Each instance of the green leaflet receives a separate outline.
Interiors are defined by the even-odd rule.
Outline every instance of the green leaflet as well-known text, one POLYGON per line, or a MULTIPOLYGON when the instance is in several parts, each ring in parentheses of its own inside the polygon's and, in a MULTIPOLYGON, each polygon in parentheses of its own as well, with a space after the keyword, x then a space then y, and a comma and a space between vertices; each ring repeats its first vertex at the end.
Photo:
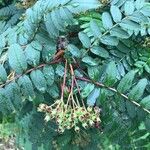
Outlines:
POLYGON ((7 79, 7 74, 5 68, 4 69, 3 65, 0 64, 0 83, 2 83, 6 81, 7 79))
POLYGON ((119 0, 115 5, 119 7, 120 7, 127 1, 125 0, 119 0))
POLYGON ((37 66, 39 64, 40 58, 40 51, 39 51, 32 46, 34 44, 30 45, 30 44, 26 47, 25 52, 26 59, 28 63, 29 64, 33 66, 37 66))
POLYGON ((137 8, 138 10, 142 8, 144 6, 145 2, 145 0, 136 0, 135 3, 136 10, 137 8))
POLYGON ((54 83, 52 86, 48 86, 47 91, 51 97, 55 99, 59 98, 59 90, 58 86, 54 83))
MULTIPOLYGON (((11 103, 10 102, 11 106, 13 103, 15 110, 20 110, 23 105, 22 101, 23 103, 23 100, 22 93, 21 93, 19 85, 16 83, 15 82, 8 84, 5 88, 5 90, 9 99, 10 99, 11 103)), ((11 107, 13 107, 12 105, 11 107)))
POLYGON ((81 56, 81 52, 75 45, 71 44, 69 44, 67 48, 70 53, 75 57, 80 58, 81 56))
POLYGON ((107 35, 102 37, 100 38, 102 39, 100 39, 103 44, 113 46, 117 46, 119 42, 119 41, 116 37, 107 35))
POLYGON ((111 5, 115 5, 119 0, 112 0, 111 3, 111 5))
POLYGON ((87 84, 85 88, 82 90, 81 95, 82 98, 86 98, 93 90, 94 88, 94 84, 88 83, 90 84, 87 84))
POLYGON ((135 7, 134 4, 135 3, 131 1, 127 1, 125 4, 124 8, 126 16, 127 15, 132 15, 134 11, 135 7))
POLYGON ((55 74, 54 70, 52 66, 48 66, 48 65, 43 68, 43 73, 47 83, 47 85, 51 86, 54 82, 55 74))
POLYGON ((59 64, 58 66, 57 64, 57 67, 55 71, 55 73, 61 77, 65 76, 64 75, 64 71, 65 69, 63 65, 59 64))
POLYGON ((144 108, 150 109, 150 95, 144 98, 140 101, 140 104, 144 106, 144 108))
POLYGON ((0 111, 5 115, 9 113, 12 113, 10 112, 14 110, 14 107, 7 94, 5 89, 0 88, 0 111))
POLYGON ((27 69, 27 64, 25 56, 23 51, 20 45, 16 44, 12 44, 9 48, 8 55, 9 63, 12 68, 18 73, 21 73, 27 69))
POLYGON ((124 20, 119 24, 122 28, 135 31, 139 31, 140 29, 140 25, 137 23, 133 21, 126 19, 124 20))
POLYGON ((91 66, 95 66, 99 64, 96 62, 97 61, 92 58, 88 56, 87 56, 83 58, 82 61, 87 64, 91 66))
POLYGON ((150 66, 146 64, 145 64, 144 68, 146 72, 150 74, 150 66))
POLYGON ((110 9, 110 11, 114 21, 114 22, 118 23, 116 22, 121 22, 122 18, 122 14, 120 10, 117 6, 113 5, 112 5, 110 9))
POLYGON ((30 76, 32 81, 34 85, 37 89, 38 90, 43 93, 45 93, 45 92, 47 88, 46 79, 44 78, 44 74, 39 70, 35 70, 31 72, 30 76))
POLYGON ((24 96, 28 98, 28 97, 32 97, 33 99, 35 96, 35 95, 32 83, 28 76, 27 75, 23 75, 25 76, 20 77, 18 81, 18 84, 21 88, 21 90, 24 96))
POLYGON ((16 43, 17 43, 17 34, 15 30, 13 29, 12 29, 8 32, 10 33, 6 36, 8 36, 7 39, 8 37, 7 41, 8 39, 8 44, 10 45, 16 43))
MULTIPOLYGON (((0 49, 4 47, 5 47, 6 43, 4 35, 1 34, 0 37, 0 42, 1 40, 0 45, 0 49)), ((1 54, 1 53, 0 52, 0 54, 1 54)))
POLYGON ((138 84, 133 87, 129 94, 129 98, 133 100, 139 100, 143 94, 147 84, 147 79, 142 79, 140 80, 139 80, 138 84))
POLYGON ((102 19, 103 25, 106 30, 109 29, 110 29, 114 26, 113 25, 112 19, 109 13, 108 12, 104 12, 102 15, 102 19))
POLYGON ((87 36, 88 35, 83 32, 79 32, 79 34, 78 35, 80 40, 85 48, 89 48, 91 46, 91 42, 89 37, 87 36))
POLYGON ((110 32, 111 36, 114 36, 121 39, 127 39, 131 36, 127 33, 129 32, 127 32, 121 28, 117 26, 118 27, 114 27, 110 32))
POLYGON ((145 121, 145 125, 147 130, 150 132, 150 117, 147 117, 145 121))
POLYGON ((150 17, 150 5, 146 5, 148 6, 142 8, 141 11, 144 15, 145 16, 146 16, 150 17))
POLYGON ((48 32, 50 37, 53 38, 54 38, 58 37, 59 33, 59 32, 52 21, 51 16, 51 14, 47 14, 45 18, 45 22, 46 28, 48 32))
POLYGON ((57 9, 51 12, 51 18, 53 22, 57 29, 61 31, 65 31, 64 27, 64 23, 61 18, 59 11, 59 9, 57 9))
POLYGON ((115 62, 111 61, 113 62, 111 62, 107 65, 106 70, 105 72, 103 81, 105 85, 110 86, 112 86, 117 80, 116 76, 117 78, 117 68, 115 62))
POLYGON ((132 83, 134 79, 135 75, 137 71, 131 71, 129 72, 123 77, 118 86, 117 89, 120 93, 123 93, 130 89, 132 85, 132 83))
POLYGON ((100 28, 95 20, 91 20, 90 23, 90 28, 93 33, 93 35, 97 38, 99 38, 102 34, 100 30, 100 28))
POLYGON ((31 46, 38 51, 42 51, 42 47, 41 43, 40 43, 36 40, 31 42, 31 46))
POLYGON ((92 67, 88 67, 88 74, 90 78, 96 81, 98 81, 100 77, 100 69, 102 69, 98 66, 94 66, 92 67))
POLYGON ((96 88, 88 95, 87 100, 87 104, 90 106, 94 106, 95 103, 100 94, 100 89, 98 88, 96 88))
POLYGON ((134 104, 128 101, 126 101, 126 108, 128 113, 131 118, 137 117, 136 116, 136 108, 134 104))
POLYGON ((99 46, 94 46, 90 49, 92 53, 99 56, 103 58, 108 58, 109 56, 109 55, 108 51, 103 48, 99 46))

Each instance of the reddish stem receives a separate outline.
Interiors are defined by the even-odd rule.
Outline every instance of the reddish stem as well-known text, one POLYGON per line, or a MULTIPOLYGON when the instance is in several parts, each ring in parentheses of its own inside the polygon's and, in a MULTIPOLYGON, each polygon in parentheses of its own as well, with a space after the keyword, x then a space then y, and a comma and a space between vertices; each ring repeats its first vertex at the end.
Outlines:
MULTIPOLYGON (((72 75, 76 85, 78 91, 80 95, 81 96, 80 88, 79 88, 76 78, 75 78, 73 66, 70 64, 71 72, 72 75)), ((81 98, 82 104, 85 109, 85 105, 83 99, 81 98)))
POLYGON ((64 90, 66 81, 67 71, 67 61, 66 59, 65 66, 64 75, 62 89, 61 96, 61 100, 63 100, 64 94, 64 90))

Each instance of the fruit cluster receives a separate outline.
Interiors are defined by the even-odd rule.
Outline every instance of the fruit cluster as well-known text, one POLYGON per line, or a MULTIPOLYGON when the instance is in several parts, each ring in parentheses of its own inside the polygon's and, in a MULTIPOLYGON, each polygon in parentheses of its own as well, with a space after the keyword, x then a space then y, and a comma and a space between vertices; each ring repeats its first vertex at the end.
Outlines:
POLYGON ((99 115, 100 113, 100 109, 97 107, 89 107, 85 108, 84 106, 74 106, 72 109, 71 105, 65 104, 64 101, 60 100, 56 100, 56 102, 50 106, 49 106, 45 104, 40 104, 37 111, 46 113, 45 120, 47 122, 53 119, 55 120, 58 125, 58 132, 61 133, 62 133, 66 130, 64 129, 68 129, 75 128, 73 129, 77 132, 81 131, 80 130, 79 126, 82 125, 85 129, 89 127, 94 127, 95 125, 99 125, 101 120, 100 119, 99 115))

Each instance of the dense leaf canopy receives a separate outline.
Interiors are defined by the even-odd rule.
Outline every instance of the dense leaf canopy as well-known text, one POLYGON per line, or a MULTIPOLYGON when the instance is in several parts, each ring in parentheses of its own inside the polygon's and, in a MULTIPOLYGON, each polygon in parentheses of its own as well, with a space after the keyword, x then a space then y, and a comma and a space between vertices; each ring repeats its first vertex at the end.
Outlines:
MULTIPOLYGON (((6 1, 0 0, 0 109, 2 122, 7 123, 11 123, 16 129, 17 142, 19 146, 24 146, 26 150, 75 149, 75 150, 90 149, 149 149, 150 147, 150 47, 150 3, 145 0, 59 0, 22 0, 6 1), (73 107, 82 105, 86 108, 96 107, 100 108, 100 126, 95 124, 95 128, 86 128, 86 124, 81 121, 79 125, 80 131, 77 133, 78 127, 67 129, 61 135, 57 131, 58 127, 54 120, 50 120, 42 113, 38 111, 40 104, 51 105, 56 104, 57 100, 60 99, 60 106, 70 102, 64 102, 67 96, 69 101, 71 96, 77 100, 72 102, 73 107)), ((92 111, 90 115, 96 115, 92 111)))

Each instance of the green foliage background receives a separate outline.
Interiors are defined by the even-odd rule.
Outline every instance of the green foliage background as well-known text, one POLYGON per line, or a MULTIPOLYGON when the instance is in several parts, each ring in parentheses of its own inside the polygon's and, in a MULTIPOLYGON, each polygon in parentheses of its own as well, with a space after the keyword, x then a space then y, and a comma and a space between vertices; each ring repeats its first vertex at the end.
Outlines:
POLYGON ((16 131, 17 141, 18 146, 24 146, 26 150, 30 150, 71 149, 87 149, 107 149, 139 149, 144 150, 150 148, 150 51, 149 41, 150 29, 150 2, 143 0, 115 0, 109 1, 87 0, 39 0, 29 5, 23 6, 21 1, 0 1, 0 97, 0 118, 2 123, 12 123, 16 131), (82 129, 80 133, 77 133, 70 129, 60 136, 55 130, 57 127, 54 122, 45 123, 43 114, 37 112, 37 108, 40 103, 52 104, 60 95, 60 85, 64 72, 64 62, 53 63, 53 58, 56 52, 57 39, 60 35, 64 35, 68 37, 69 43, 65 52, 65 56, 72 63, 76 60, 80 66, 76 68, 75 74, 81 89, 81 95, 87 104, 92 106, 96 103, 102 110, 101 115, 101 129, 94 128, 86 130, 82 129), (48 69, 46 73, 43 69, 46 65, 48 69))

